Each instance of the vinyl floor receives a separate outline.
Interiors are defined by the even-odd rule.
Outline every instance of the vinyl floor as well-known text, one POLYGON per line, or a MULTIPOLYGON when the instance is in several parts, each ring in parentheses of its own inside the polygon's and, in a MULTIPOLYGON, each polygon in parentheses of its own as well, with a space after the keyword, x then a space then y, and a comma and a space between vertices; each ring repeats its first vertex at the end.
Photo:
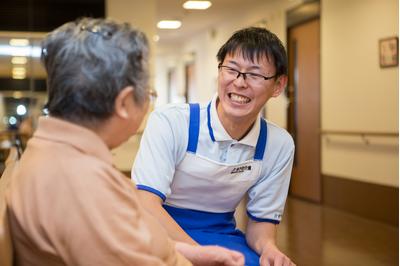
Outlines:
POLYGON ((328 207, 294 198, 288 198, 283 219, 278 229, 278 245, 282 251, 286 254, 299 266, 374 266, 399 265, 399 232, 398 227, 366 219, 352 214, 328 207))

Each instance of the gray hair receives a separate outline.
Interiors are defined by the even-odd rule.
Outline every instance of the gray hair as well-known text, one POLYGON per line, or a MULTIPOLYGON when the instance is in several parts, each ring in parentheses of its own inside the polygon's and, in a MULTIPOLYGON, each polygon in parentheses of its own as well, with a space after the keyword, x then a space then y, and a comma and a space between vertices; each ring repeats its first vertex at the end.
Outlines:
POLYGON ((114 101, 119 92, 127 86, 134 86, 134 101, 141 106, 146 102, 148 86, 148 41, 143 33, 130 27, 129 24, 120 24, 110 20, 102 19, 83 18, 74 22, 66 23, 47 35, 42 44, 42 54, 41 58, 48 75, 47 81, 48 99, 47 107, 50 115, 80 124, 85 123, 96 124, 110 117, 114 110, 114 101))

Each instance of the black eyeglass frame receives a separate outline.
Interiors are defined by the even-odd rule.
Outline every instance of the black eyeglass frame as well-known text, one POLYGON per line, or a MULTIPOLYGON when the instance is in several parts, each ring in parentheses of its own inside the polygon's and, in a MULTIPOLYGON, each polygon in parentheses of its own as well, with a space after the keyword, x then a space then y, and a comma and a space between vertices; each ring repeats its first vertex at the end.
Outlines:
POLYGON ((261 74, 249 72, 241 72, 231 67, 220 64, 218 65, 218 69, 225 68, 233 71, 238 73, 238 76, 237 74, 236 79, 240 77, 240 75, 242 75, 245 81, 246 79, 246 75, 252 75, 257 76, 264 79, 265 80, 269 80, 277 77, 278 75, 276 74, 272 76, 268 77, 265 76, 261 74))

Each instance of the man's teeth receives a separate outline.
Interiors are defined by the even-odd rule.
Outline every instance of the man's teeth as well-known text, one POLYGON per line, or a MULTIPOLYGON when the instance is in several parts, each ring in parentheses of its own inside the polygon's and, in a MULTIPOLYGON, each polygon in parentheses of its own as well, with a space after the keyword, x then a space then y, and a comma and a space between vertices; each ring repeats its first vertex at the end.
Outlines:
POLYGON ((235 94, 231 93, 230 96, 230 98, 231 100, 242 104, 250 102, 250 99, 248 97, 242 96, 235 94))

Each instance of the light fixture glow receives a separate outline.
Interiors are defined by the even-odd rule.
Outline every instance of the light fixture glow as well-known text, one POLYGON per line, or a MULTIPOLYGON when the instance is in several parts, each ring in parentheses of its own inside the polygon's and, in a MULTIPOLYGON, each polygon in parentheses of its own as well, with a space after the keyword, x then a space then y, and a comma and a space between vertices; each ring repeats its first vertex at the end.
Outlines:
POLYGON ((26 78, 26 71, 25 67, 13 67, 12 72, 12 78, 15 79, 22 79, 26 78))
POLYGON ((161 29, 176 29, 181 27, 181 21, 177 20, 162 20, 157 23, 157 27, 161 29))
POLYGON ((204 10, 209 8, 212 4, 210 1, 187 1, 183 4, 183 8, 188 9, 193 9, 204 10))
POLYGON ((16 110, 17 114, 21 116, 26 114, 27 110, 26 107, 22 104, 21 104, 17 106, 16 110))
POLYGON ((156 42, 158 42, 160 38, 159 35, 154 35, 153 37, 153 41, 156 42))
POLYGON ((13 67, 12 72, 14 74, 26 74, 26 70, 25 67, 13 67))
POLYGON ((10 116, 8 121, 10 125, 15 125, 17 123, 17 119, 13 116, 10 116))
POLYGON ((26 64, 27 62, 27 57, 12 57, 11 63, 14 64, 26 64))
POLYGON ((12 46, 28 46, 29 44, 29 40, 27 39, 10 39, 9 44, 12 46))
POLYGON ((0 55, 11 56, 21 56, 40 57, 41 55, 41 47, 37 46, 27 46, 19 47, 7 45, 0 45, 0 55))
POLYGON ((19 99, 22 98, 23 94, 19 91, 14 91, 13 96, 13 98, 19 99))
POLYGON ((12 77, 14 79, 25 79, 26 77, 26 75, 22 74, 13 74, 12 77))

